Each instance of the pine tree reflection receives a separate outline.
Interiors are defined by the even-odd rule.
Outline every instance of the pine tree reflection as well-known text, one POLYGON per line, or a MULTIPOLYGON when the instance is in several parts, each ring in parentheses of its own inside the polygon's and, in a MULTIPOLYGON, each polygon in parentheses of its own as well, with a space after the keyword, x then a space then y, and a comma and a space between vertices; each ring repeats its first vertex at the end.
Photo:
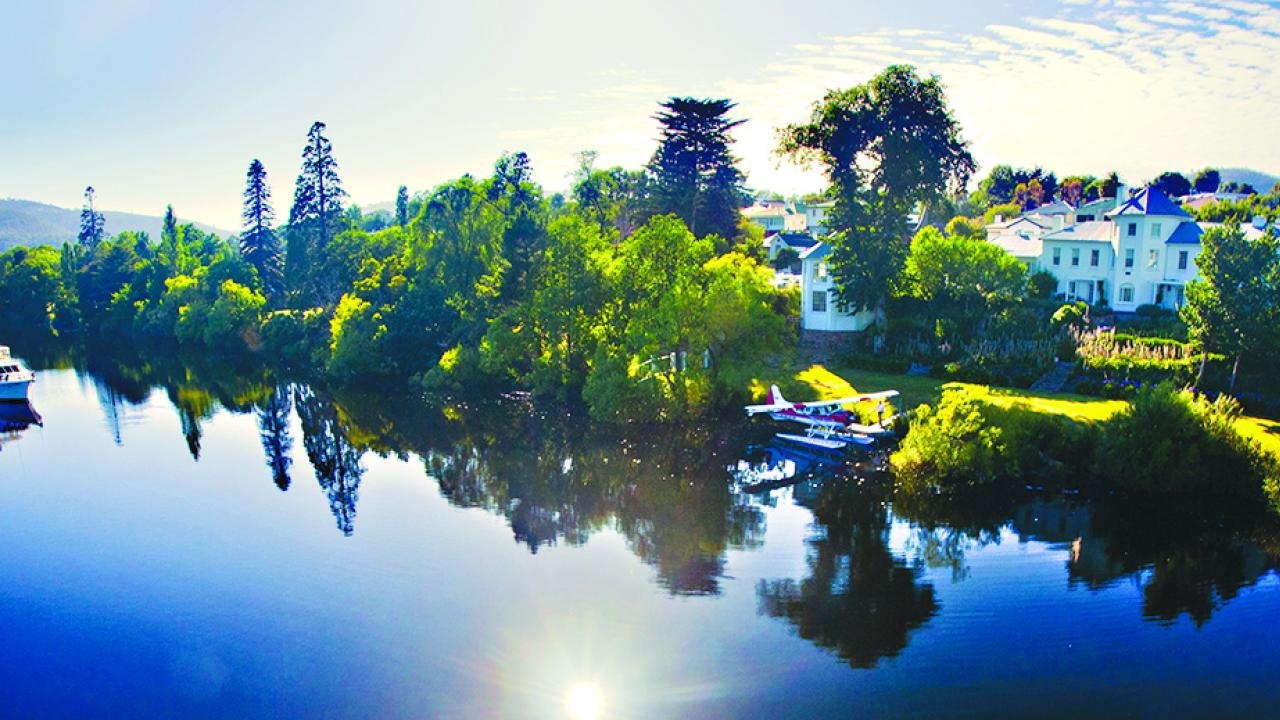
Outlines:
MULTIPOLYGON (((870 486, 850 479, 832 478, 810 485, 818 491, 810 504, 822 534, 810 541, 809 576, 800 582, 792 579, 761 581, 756 588, 761 613, 789 621, 799 636, 835 653, 856 668, 874 667, 881 658, 896 656, 907 644, 910 632, 927 622, 938 610, 933 585, 919 582, 919 571, 892 555, 889 549, 889 516, 882 496, 870 486)), ((802 497, 805 488, 797 488, 797 497, 802 497)))
POLYGON ((292 439, 290 435, 289 420, 292 409, 292 400, 289 385, 275 385, 265 403, 260 404, 256 411, 260 435, 266 457, 267 466, 271 468, 273 481, 282 492, 289 488, 291 480, 289 473, 292 460, 289 453, 292 447, 292 439))
POLYGON ((311 387, 297 386, 294 398, 303 434, 303 444, 318 481, 325 493, 339 529, 346 537, 353 533, 359 485, 364 471, 360 461, 363 453, 353 445, 333 403, 320 399, 311 387))

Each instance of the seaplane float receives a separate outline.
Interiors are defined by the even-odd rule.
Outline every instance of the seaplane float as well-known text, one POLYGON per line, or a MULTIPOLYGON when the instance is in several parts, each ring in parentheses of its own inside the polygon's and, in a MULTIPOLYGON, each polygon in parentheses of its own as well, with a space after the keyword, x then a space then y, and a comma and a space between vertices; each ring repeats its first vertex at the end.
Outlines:
POLYGON ((747 415, 767 414, 775 420, 800 424, 805 427, 804 433, 777 433, 776 438, 804 446, 829 451, 842 451, 852 446, 871 447, 879 437, 889 433, 888 427, 894 416, 885 416, 884 401, 899 394, 895 389, 822 401, 794 402, 785 399, 777 385, 771 385, 766 403, 746 406, 747 415), (877 402, 877 421, 873 424, 860 424, 858 415, 847 407, 870 401, 877 402))

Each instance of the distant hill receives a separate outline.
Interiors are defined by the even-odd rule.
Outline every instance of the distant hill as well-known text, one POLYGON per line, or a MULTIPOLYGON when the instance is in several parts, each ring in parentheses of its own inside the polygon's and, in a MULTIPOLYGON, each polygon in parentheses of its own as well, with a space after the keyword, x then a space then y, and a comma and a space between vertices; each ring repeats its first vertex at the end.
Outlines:
POLYGON ((1246 183, 1253 186, 1256 191, 1263 194, 1268 193, 1275 184, 1280 181, 1280 177, 1262 172, 1245 168, 1220 168, 1219 171, 1222 182, 1231 182, 1246 183))
MULTIPOLYGON (((16 245, 34 246, 44 244, 59 245, 67 241, 74 241, 78 233, 80 210, 31 201, 15 199, 0 199, 0 252, 16 245)), ((154 240, 159 238, 163 221, 163 217, 111 211, 103 211, 106 234, 111 235, 127 230, 147 232, 154 240)), ((224 238, 230 236, 233 232, 196 222, 195 226, 206 232, 216 233, 224 238)), ((179 217, 179 222, 184 224, 190 221, 179 217)))

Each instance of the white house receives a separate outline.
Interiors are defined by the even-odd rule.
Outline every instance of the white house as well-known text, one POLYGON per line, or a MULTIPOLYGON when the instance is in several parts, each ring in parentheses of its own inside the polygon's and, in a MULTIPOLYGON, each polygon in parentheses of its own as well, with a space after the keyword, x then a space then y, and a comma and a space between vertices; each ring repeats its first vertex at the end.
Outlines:
POLYGON ((807 231, 816 236, 822 236, 827 234, 828 230, 827 221, 827 217, 834 207, 834 201, 824 201, 826 202, 814 203, 805 205, 804 210, 806 221, 807 231))
POLYGON ((838 302, 835 293, 835 287, 826 262, 831 250, 827 243, 818 243, 801 254, 801 287, 802 291, 801 306, 801 329, 808 331, 841 332, 862 332, 875 323, 876 313, 870 310, 851 311, 838 302))
MULTIPOLYGON (((1214 224, 1196 222, 1189 214, 1158 189, 1149 187, 1138 192, 1098 219, 1086 220, 1040 235, 1041 253, 1034 267, 1052 273, 1058 280, 1058 293, 1071 300, 1081 300, 1093 304, 1104 302, 1117 311, 1128 312, 1148 303, 1175 310, 1185 302, 1185 284, 1199 275, 1194 261, 1201 251, 1200 236, 1214 224)), ((1244 227, 1247 238, 1260 237, 1266 228, 1265 221, 1244 227)), ((1077 210, 1077 217, 1093 214, 1081 212, 1085 207, 1077 210)))

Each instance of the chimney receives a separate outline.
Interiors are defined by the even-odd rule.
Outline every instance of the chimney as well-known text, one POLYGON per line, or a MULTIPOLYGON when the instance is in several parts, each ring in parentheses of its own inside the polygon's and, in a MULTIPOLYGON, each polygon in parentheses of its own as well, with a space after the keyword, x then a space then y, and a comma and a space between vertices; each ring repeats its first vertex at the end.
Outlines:
POLYGON ((1261 215, 1255 215, 1252 219, 1252 224, 1254 228, 1261 230, 1265 229, 1267 224, 1267 220, 1265 216, 1261 215))

